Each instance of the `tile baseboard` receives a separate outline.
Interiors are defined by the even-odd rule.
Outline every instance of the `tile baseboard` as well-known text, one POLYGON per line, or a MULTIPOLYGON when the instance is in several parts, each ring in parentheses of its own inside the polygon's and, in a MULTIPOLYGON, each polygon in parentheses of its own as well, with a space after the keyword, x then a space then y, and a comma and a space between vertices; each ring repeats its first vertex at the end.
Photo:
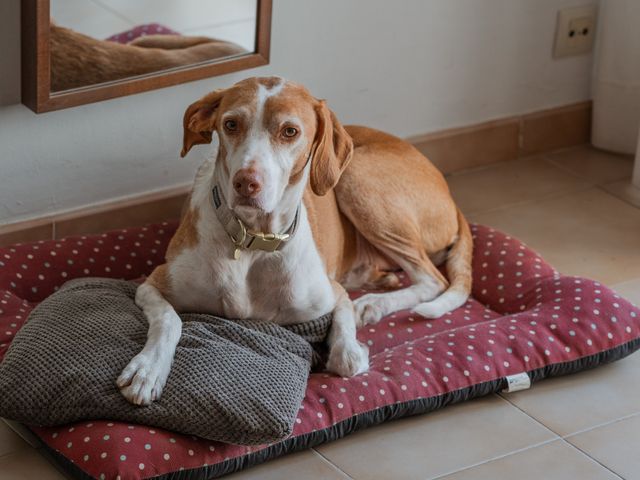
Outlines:
POLYGON ((529 114, 521 117, 519 156, 527 156, 547 152, 590 142, 591 130, 592 102, 588 101, 563 107, 555 108, 529 114))
MULTIPOLYGON (((479 124, 411 137, 406 139, 430 159, 443 173, 447 174, 486 165, 582 144, 590 142, 591 113, 592 101, 579 103, 545 110, 528 114, 485 122, 479 124)), ((185 186, 79 209, 70 212, 7 225, 0 225, 0 246, 10 245, 15 243, 62 238, 66 236, 100 233, 115 229, 178 218, 191 186, 185 186)))
POLYGON ((407 139, 411 143, 444 173, 447 174, 497 162, 505 161, 517 158, 519 149, 520 120, 516 118, 508 118, 466 127, 450 129, 407 139))
POLYGON ((527 114, 485 122, 479 124, 411 137, 406 139, 431 160, 443 173, 448 174, 499 162, 557 150, 590 142, 592 101, 578 103, 544 110, 527 114))
POLYGON ((179 218, 192 185, 186 185, 157 192, 79 209, 69 212, 6 225, 0 225, 0 247, 22 242, 32 242, 42 240, 58 239, 68 236, 107 232, 111 230, 150 223, 155 223, 179 218))

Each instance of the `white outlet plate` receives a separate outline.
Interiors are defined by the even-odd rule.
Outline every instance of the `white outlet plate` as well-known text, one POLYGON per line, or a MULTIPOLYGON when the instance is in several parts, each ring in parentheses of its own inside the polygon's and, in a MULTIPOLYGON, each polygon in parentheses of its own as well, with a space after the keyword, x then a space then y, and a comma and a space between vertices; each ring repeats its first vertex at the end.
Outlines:
POLYGON ((569 8, 558 11, 556 34, 553 56, 556 58, 585 54, 592 51, 595 34, 597 11, 596 5, 588 6, 569 8))

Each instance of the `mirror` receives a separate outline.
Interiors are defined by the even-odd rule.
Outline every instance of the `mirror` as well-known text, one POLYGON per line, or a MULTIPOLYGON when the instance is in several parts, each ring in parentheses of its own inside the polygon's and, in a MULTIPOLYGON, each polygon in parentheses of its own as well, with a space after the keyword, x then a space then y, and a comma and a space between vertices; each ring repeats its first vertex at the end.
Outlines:
POLYGON ((22 0, 23 66, 23 103, 37 112, 49 111, 167 86, 262 65, 268 63, 271 13, 271 0, 22 0))

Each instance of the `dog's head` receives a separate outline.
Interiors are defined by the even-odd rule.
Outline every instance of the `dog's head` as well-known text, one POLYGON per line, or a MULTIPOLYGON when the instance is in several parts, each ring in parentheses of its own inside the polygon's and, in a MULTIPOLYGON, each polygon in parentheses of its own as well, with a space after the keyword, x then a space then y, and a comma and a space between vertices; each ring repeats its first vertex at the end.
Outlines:
POLYGON ((184 116, 184 132, 182 156, 186 155, 193 145, 211 142, 214 130, 219 135, 219 149, 217 162, 224 184, 220 185, 231 209, 267 213, 273 212, 289 191, 301 192, 308 178, 313 191, 318 195, 323 195, 335 186, 353 154, 353 141, 323 101, 315 98, 303 87, 278 77, 246 79, 229 88, 212 92, 188 107, 184 116))

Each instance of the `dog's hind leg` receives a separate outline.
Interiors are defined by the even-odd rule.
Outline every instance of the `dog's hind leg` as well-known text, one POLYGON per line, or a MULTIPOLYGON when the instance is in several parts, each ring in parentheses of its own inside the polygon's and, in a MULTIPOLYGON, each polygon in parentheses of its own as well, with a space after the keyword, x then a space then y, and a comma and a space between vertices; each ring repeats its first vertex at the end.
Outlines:
POLYGON ((446 289, 448 282, 433 264, 417 239, 413 241, 409 239, 399 237, 394 239, 373 239, 374 244, 386 255, 399 265, 408 275, 412 283, 411 286, 393 291, 381 293, 372 293, 364 295, 354 301, 356 316, 361 325, 379 322, 381 318, 397 311, 414 307, 419 304, 433 300, 446 289))
POLYGON ((362 323, 375 323, 385 316, 398 310, 411 309, 421 305, 423 311, 432 307, 428 313, 438 313, 444 308, 454 309, 458 306, 463 296, 448 295, 442 303, 428 304, 448 288, 449 283, 429 257, 455 244, 459 235, 457 212, 444 178, 414 147, 392 136, 352 126, 348 131, 356 146, 352 160, 334 189, 340 210, 369 244, 390 259, 407 273, 412 283, 409 287, 389 292, 366 294, 355 301, 356 313, 362 323))
MULTIPOLYGON (((360 325, 378 322, 381 318, 398 310, 409 309, 434 299, 447 288, 448 282, 430 259, 424 233, 420 227, 422 216, 420 210, 410 211, 413 199, 398 186, 398 192, 388 192, 388 197, 370 195, 374 186, 366 171, 360 171, 356 163, 351 172, 348 168, 335 190, 341 210, 353 224, 368 245, 358 245, 363 249, 374 249, 406 272, 413 284, 408 287, 383 293, 369 293, 355 300, 356 317, 360 325)), ((447 247, 447 240, 452 241, 455 236, 455 223, 452 227, 442 226, 442 231, 431 247, 434 251, 447 247)))
POLYGON ((152 402, 159 399, 169 374, 177 345, 181 335, 181 320, 174 309, 153 284, 153 275, 163 275, 165 266, 159 266, 147 281, 138 287, 135 300, 137 305, 142 309, 149 324, 146 342, 141 352, 134 357, 124 369, 116 382, 122 394, 129 402, 139 405, 148 405, 152 402))

